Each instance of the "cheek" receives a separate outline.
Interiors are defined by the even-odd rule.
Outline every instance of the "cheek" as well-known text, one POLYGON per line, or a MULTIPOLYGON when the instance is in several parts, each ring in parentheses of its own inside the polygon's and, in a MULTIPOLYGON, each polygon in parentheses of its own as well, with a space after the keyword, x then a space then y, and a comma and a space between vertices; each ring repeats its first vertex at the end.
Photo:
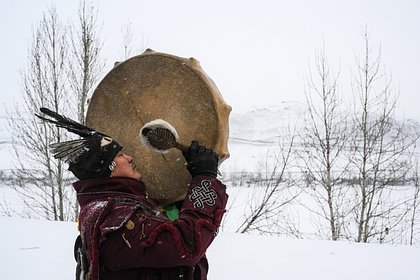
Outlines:
POLYGON ((129 175, 130 170, 127 166, 123 164, 118 164, 118 162, 114 170, 111 174, 114 177, 126 176, 129 175))

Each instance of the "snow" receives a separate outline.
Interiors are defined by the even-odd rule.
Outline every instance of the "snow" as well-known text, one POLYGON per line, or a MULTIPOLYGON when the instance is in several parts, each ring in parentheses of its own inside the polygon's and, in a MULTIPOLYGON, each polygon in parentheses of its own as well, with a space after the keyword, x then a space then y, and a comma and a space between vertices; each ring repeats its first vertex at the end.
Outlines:
POLYGON ((419 279, 420 267, 417 262, 420 255, 420 248, 366 244, 353 244, 340 242, 300 240, 242 234, 232 234, 222 233, 210 249, 208 253, 211 267, 208 279, 284 279, 293 280, 320 279, 324 280, 369 279, 393 280, 400 279, 419 279))
MULTIPOLYGON (((242 279, 282 279, 295 280, 320 279, 324 280, 369 279, 392 280, 418 280, 420 273, 418 262, 420 258, 420 248, 416 247, 373 244, 360 244, 341 242, 303 240, 223 232, 221 231, 207 252, 210 265, 209 280, 242 279)), ((65 280, 74 278, 73 242, 78 233, 76 223, 66 222, 54 222, 41 220, 0 217, 1 230, 0 235, 0 257, 1 279, 5 280, 36 279, 48 280, 59 279, 65 280)))
POLYGON ((74 269, 73 248, 74 240, 77 235, 77 228, 75 223, 56 222, 26 219, 14 218, 0 217, 1 230, 0 235, 0 257, 1 279, 5 280, 24 279, 41 279, 45 280, 52 279, 74 279, 74 269))

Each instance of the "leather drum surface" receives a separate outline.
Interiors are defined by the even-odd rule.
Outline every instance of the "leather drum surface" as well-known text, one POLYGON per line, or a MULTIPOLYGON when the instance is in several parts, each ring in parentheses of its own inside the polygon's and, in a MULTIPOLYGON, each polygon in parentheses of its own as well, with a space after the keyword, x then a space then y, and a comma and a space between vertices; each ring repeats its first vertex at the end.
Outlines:
POLYGON ((178 133, 180 143, 189 146, 192 140, 198 140, 201 144, 213 149, 219 154, 219 164, 224 160, 229 157, 228 144, 229 127, 228 120, 231 107, 225 103, 219 91, 213 82, 204 72, 195 58, 183 58, 168 54, 146 50, 143 54, 136 56, 116 65, 104 78, 96 88, 89 103, 86 121, 87 125, 110 136, 124 146, 123 152, 134 157, 135 162, 139 168, 149 196, 153 198, 162 204, 173 202, 178 197, 185 193, 191 178, 186 168, 186 162, 180 150, 174 148, 163 154, 152 150, 144 145, 140 140, 139 133, 144 124, 156 119, 162 119, 170 123, 178 133))

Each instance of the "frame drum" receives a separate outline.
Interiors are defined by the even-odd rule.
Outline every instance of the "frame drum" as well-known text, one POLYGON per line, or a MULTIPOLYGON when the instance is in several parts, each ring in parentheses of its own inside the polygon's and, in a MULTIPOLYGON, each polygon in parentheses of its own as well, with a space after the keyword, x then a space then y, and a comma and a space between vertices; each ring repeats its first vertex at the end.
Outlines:
POLYGON ((183 58, 167 54, 155 52, 149 49, 142 54, 131 58, 116 65, 97 86, 90 100, 86 120, 86 125, 111 136, 124 147, 123 152, 133 157, 142 175, 142 180, 146 184, 148 195, 162 205, 173 202, 185 194, 191 179, 190 175, 186 168, 186 162, 179 149, 171 149, 165 153, 158 153, 145 146, 140 140, 139 133, 144 124, 156 119, 162 119, 170 123, 178 132, 180 143, 189 146, 192 140, 197 140, 201 144, 216 151, 219 155, 219 164, 229 156, 228 145, 229 127, 228 120, 231 109, 225 102, 213 81, 205 74, 197 60, 193 58, 183 58))

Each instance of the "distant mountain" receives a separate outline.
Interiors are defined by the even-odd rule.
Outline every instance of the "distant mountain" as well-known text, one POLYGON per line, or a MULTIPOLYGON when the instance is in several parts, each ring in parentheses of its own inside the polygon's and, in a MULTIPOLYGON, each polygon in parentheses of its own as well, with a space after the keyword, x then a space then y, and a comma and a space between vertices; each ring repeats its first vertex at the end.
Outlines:
POLYGON ((300 127, 305 110, 304 104, 292 101, 286 101, 276 105, 267 107, 233 108, 230 117, 229 124, 230 128, 229 145, 230 158, 221 165, 221 170, 225 172, 229 172, 252 171, 257 169, 263 161, 279 150, 281 141, 288 132, 289 127, 292 131, 295 126, 300 127))
MULTIPOLYGON (((229 144, 230 158, 222 165, 221 169, 230 172, 249 171, 256 170, 262 161, 279 151, 280 145, 285 139, 286 133, 298 132, 302 129, 304 122, 304 118, 306 111, 306 105, 300 102, 290 101, 284 101, 277 105, 273 105, 268 107, 257 107, 233 109, 231 113, 229 122, 230 128, 229 144)), ((420 135, 420 123, 413 119, 405 119, 406 134, 420 135)), ((420 158, 420 147, 417 153, 420 158)))
POLYGON ((267 146, 277 145, 279 137, 286 131, 288 127, 293 127, 300 121, 305 109, 304 104, 297 102, 283 102, 278 105, 274 105, 267 107, 253 107, 244 109, 232 110, 230 117, 230 135, 229 140, 232 144, 236 143, 258 145, 269 145, 267 146))

